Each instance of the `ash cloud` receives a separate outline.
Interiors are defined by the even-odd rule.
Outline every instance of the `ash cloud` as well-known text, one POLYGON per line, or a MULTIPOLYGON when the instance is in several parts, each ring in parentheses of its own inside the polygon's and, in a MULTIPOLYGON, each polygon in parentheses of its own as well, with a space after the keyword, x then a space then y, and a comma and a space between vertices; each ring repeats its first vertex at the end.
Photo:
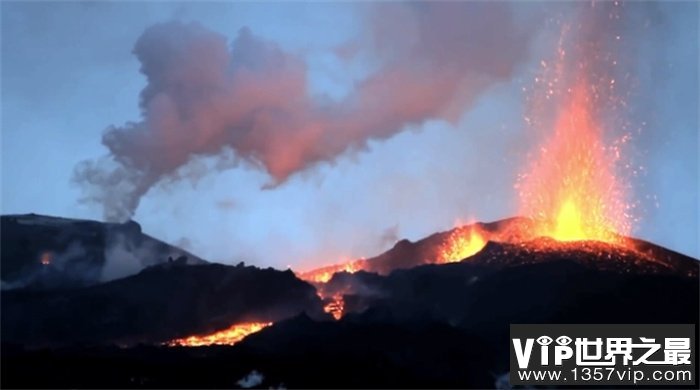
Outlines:
POLYGON ((370 8, 362 37, 333 51, 345 53, 339 59, 348 62, 360 56, 377 65, 376 71, 355 85, 352 91, 339 101, 325 96, 312 96, 307 87, 308 67, 303 57, 258 36, 248 28, 243 27, 229 45, 227 38, 196 23, 169 22, 155 25, 147 29, 136 42, 133 52, 148 83, 140 95, 141 120, 107 128, 101 140, 110 153, 101 158, 82 162, 75 168, 74 179, 84 190, 84 200, 102 205, 105 219, 124 221, 132 216, 142 198, 154 185, 167 180, 179 180, 188 175, 186 165, 199 158, 224 156, 214 169, 230 169, 242 161, 267 173, 270 179, 265 188, 274 188, 294 175, 351 151, 364 149, 368 140, 389 138, 410 125, 418 125, 431 118, 455 122, 481 92, 494 83, 511 78, 517 64, 525 60, 532 31, 518 27, 507 4, 479 3, 385 4, 370 8), (342 47, 356 47, 351 52, 342 47))

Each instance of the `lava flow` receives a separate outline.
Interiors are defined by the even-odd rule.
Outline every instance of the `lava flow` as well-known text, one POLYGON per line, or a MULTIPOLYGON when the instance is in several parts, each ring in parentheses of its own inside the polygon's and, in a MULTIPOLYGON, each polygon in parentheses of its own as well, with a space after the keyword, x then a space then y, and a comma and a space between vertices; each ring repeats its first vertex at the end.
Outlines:
POLYGON ((212 345, 233 345, 239 342, 249 335, 257 332, 271 325, 273 322, 253 322, 249 323, 243 323, 234 325, 226 329, 213 333, 205 335, 195 335, 183 338, 172 340, 166 343, 169 346, 183 346, 192 347, 212 345))
POLYGON ((345 305, 343 295, 342 293, 336 293, 331 296, 331 301, 325 305, 323 309, 327 313, 332 315, 336 320, 340 320, 344 313, 345 305))
POLYGON ((297 275, 299 278, 308 282, 317 283, 325 283, 329 281, 335 273, 344 272, 353 273, 365 268, 366 263, 366 259, 359 259, 357 260, 351 261, 344 263, 335 264, 305 272, 298 273, 297 275))
POLYGON ((335 273, 343 272, 354 273, 365 268, 368 262, 363 258, 357 260, 341 263, 331 265, 305 272, 297 273, 297 277, 303 280, 316 285, 317 287, 319 298, 327 302, 323 308, 325 312, 332 315, 334 319, 338 320, 343 317, 345 304, 342 293, 336 293, 329 296, 323 292, 323 288, 319 285, 325 284, 332 278, 335 273))

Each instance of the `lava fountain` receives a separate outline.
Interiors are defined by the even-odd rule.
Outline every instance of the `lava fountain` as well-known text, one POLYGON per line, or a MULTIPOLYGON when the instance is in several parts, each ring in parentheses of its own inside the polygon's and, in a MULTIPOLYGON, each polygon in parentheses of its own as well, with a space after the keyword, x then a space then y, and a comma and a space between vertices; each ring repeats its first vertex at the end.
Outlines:
POLYGON ((340 320, 344 314, 345 308, 345 304, 344 300, 343 293, 334 293, 330 298, 330 302, 324 305, 324 312, 332 315, 335 320, 340 320))
POLYGON ((437 261, 439 263, 447 263, 460 261, 477 253, 486 245, 487 241, 484 233, 480 232, 477 226, 473 225, 468 228, 458 228, 452 231, 447 239, 440 248, 437 261))
MULTIPOLYGON (((618 96, 614 71, 617 61, 611 43, 619 41, 620 37, 608 41, 590 39, 591 34, 603 34, 595 30, 596 23, 585 23, 594 20, 596 8, 590 6, 582 16, 583 20, 572 35, 568 24, 562 27, 556 60, 549 64, 543 60, 541 64, 545 69, 543 77, 535 78, 537 95, 531 97, 537 108, 543 108, 554 116, 548 116, 543 112, 531 112, 539 129, 552 129, 524 172, 520 174, 516 187, 519 197, 519 214, 535 220, 533 235, 549 237, 559 241, 578 241, 587 240, 618 244, 622 244, 631 231, 632 219, 630 211, 634 206, 627 201, 628 184, 619 173, 622 145, 630 139, 628 133, 611 142, 611 135, 625 129, 621 124, 620 108, 625 104, 618 96), (612 119, 604 121, 607 113, 612 119), (546 118, 553 119, 548 125, 546 118)), ((612 5, 609 19, 617 20, 617 3, 612 5)))
POLYGON ((528 173, 521 177, 520 189, 521 213, 537 221, 535 235, 550 237, 560 241, 593 240, 607 242, 617 242, 620 236, 629 233, 630 225, 623 187, 615 176, 615 165, 619 152, 606 148, 601 139, 601 128, 591 113, 590 86, 580 81, 565 96, 566 101, 558 112, 553 135, 540 150, 539 156, 532 164, 528 173))

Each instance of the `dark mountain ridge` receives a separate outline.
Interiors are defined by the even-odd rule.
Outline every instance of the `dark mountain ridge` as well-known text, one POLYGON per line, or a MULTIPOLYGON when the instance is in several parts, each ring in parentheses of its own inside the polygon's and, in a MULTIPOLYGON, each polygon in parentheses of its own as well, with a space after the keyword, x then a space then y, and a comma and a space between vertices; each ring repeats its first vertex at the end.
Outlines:
POLYGON ((191 265, 170 263, 150 267, 133 276, 89 287, 58 290, 16 290, 3 292, 2 319, 2 337, 4 342, 33 346, 51 346, 77 344, 107 344, 130 345, 138 343, 157 343, 194 334, 210 333, 240 322, 272 322, 306 312, 317 317, 324 317, 321 302, 312 286, 295 278, 292 272, 252 267, 215 264, 191 265))
POLYGON ((206 261, 184 250, 165 243, 143 233, 139 224, 133 221, 122 223, 106 223, 95 221, 64 218, 32 214, 6 215, 0 217, 0 240, 3 289, 22 288, 46 289, 85 286, 135 273, 148 266, 179 258, 191 264, 202 264, 206 261))

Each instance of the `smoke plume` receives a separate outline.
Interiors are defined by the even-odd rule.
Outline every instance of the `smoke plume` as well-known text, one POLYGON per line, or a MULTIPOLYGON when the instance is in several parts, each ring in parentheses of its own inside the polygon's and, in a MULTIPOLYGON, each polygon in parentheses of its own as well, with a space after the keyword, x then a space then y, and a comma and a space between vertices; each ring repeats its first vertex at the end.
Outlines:
POLYGON ((141 198, 155 185, 164 180, 176 180, 188 174, 182 170, 189 162, 202 157, 220 158, 216 168, 230 168, 243 161, 269 174, 269 188, 282 184, 296 173, 334 159, 350 150, 362 150, 369 140, 388 138, 410 125, 433 119, 455 121, 481 91, 494 83, 511 77, 515 66, 524 59, 531 34, 516 25, 507 4, 473 3, 387 4, 372 7, 368 15, 364 32, 356 41, 333 50, 341 61, 351 61, 359 56, 371 62, 376 70, 360 82, 341 100, 311 95, 307 87, 309 70, 304 58, 258 36, 248 28, 243 27, 228 45, 227 38, 196 23, 169 22, 155 25, 145 30, 132 49, 148 82, 140 95, 141 120, 107 128, 101 140, 110 153, 100 159, 84 161, 75 168, 75 180, 83 187, 85 200, 102 204, 106 220, 125 220, 132 216, 141 198), (359 50, 341 50, 349 47, 363 48, 359 50))

